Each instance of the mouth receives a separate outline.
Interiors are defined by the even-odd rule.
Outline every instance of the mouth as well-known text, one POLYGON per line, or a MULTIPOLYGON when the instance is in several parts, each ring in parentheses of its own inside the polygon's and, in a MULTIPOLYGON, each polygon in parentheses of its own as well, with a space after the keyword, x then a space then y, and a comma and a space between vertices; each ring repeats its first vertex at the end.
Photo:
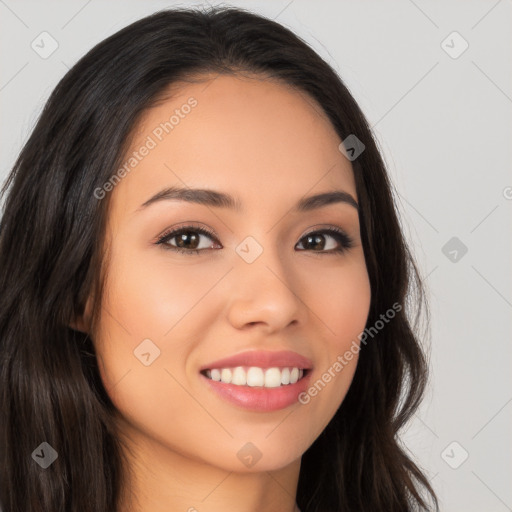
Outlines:
POLYGON ((236 367, 231 367, 204 369, 200 373, 207 378, 216 382, 238 386, 257 388, 277 388, 296 384, 308 375, 311 370, 307 368, 293 367, 271 367, 267 368, 254 366, 238 366, 236 367))
POLYGON ((311 379, 312 369, 293 367, 240 367, 228 368, 219 368, 205 369, 200 371, 201 380, 205 383, 211 392, 216 396, 239 409, 261 413, 270 413, 295 405, 299 402, 299 397, 308 387, 311 379))
POLYGON ((230 404, 245 410, 266 413, 283 409, 297 404, 299 395, 307 390, 313 370, 313 364, 311 360, 304 356, 293 351, 286 350, 276 351, 268 351, 255 350, 244 352, 218 360, 210 362, 199 368, 201 379, 207 386, 213 395, 230 404))

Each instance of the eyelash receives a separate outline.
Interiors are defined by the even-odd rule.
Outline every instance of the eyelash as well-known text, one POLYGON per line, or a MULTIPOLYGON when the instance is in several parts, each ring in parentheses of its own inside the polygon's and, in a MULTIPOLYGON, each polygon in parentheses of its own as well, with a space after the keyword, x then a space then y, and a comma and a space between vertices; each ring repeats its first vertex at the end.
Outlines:
MULTIPOLYGON (((209 237, 217 241, 215 234, 206 228, 189 225, 183 226, 172 231, 164 233, 155 243, 157 245, 162 245, 165 250, 172 250, 172 251, 189 255, 197 255, 206 249, 187 249, 171 246, 166 243, 170 240, 183 233, 190 232, 199 233, 209 237)), ((299 242, 310 235, 325 234, 332 236, 340 244, 339 248, 326 251, 315 251, 311 250, 308 252, 313 252, 321 254, 339 255, 344 253, 355 245, 352 238, 348 236, 345 232, 338 228, 332 227, 306 233, 299 241, 299 242)), ((306 251, 308 249, 301 249, 306 251)))

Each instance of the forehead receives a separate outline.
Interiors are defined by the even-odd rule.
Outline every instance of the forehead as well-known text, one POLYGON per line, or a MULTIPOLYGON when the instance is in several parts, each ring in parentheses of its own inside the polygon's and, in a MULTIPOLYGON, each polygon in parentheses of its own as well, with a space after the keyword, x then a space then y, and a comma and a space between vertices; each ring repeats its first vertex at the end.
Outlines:
POLYGON ((357 199, 351 164, 337 148, 341 141, 322 109, 310 96, 292 87, 269 79, 222 75, 197 82, 174 84, 168 91, 167 98, 145 112, 134 132, 130 147, 125 155, 123 177, 113 191, 112 208, 118 214, 129 214, 137 209, 143 202, 163 188, 174 186, 220 190, 240 198, 245 210, 266 208, 270 205, 277 205, 293 204, 301 197, 312 192, 339 189, 347 191, 357 199))

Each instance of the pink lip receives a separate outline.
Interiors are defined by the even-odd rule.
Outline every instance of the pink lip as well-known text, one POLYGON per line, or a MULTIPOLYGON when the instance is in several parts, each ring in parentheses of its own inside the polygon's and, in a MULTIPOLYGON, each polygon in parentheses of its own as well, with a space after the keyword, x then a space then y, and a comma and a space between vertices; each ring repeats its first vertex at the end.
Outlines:
POLYGON ((235 405, 244 409, 257 412, 269 412, 279 410, 294 404, 298 402, 298 396, 308 388, 311 375, 311 371, 308 371, 303 377, 294 384, 284 385, 276 388, 254 387, 234 385, 212 380, 200 373, 200 378, 205 380, 210 389, 215 392, 222 398, 235 405))
POLYGON ((296 367, 300 369, 312 369, 313 365, 309 359, 293 351, 247 351, 239 354, 211 362, 201 367, 200 371, 208 369, 233 368, 239 366, 254 366, 263 368, 278 367, 296 367))

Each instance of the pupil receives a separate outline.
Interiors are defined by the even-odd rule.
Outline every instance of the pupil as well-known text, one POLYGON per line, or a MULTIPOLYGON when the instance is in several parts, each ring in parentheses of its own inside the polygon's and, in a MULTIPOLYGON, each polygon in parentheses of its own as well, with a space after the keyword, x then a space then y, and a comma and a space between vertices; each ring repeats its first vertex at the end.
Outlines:
POLYGON ((323 249, 323 236, 319 234, 313 236, 312 235, 307 237, 308 243, 308 245, 311 241, 315 241, 313 242, 312 242, 316 247, 316 245, 320 246, 317 248, 323 249))
POLYGON ((198 244, 197 245, 198 240, 198 236, 192 232, 188 231, 188 232, 183 233, 177 237, 177 244, 179 247, 192 248, 196 248, 198 244), (187 237, 191 237, 194 240, 193 247, 190 247, 190 245, 187 245, 186 242, 187 237))

